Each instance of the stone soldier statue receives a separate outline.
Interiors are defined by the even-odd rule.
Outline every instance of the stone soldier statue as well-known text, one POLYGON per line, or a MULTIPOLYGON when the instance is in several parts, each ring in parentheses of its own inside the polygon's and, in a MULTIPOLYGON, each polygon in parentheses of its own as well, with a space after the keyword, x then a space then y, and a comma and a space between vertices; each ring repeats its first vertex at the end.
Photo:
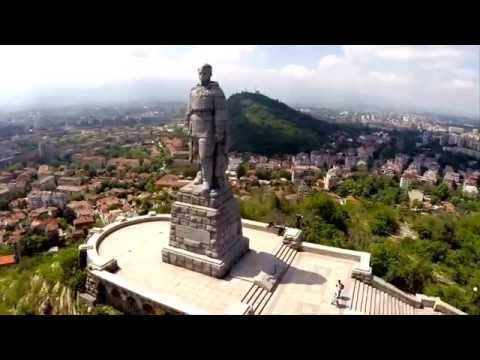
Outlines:
POLYGON ((228 164, 227 149, 227 134, 226 123, 227 119, 226 106, 226 99, 224 94, 218 83, 210 80, 212 75, 212 67, 206 63, 198 71, 200 83, 191 90, 189 104, 187 111, 187 119, 189 123, 189 130, 191 138, 191 159, 196 157, 197 152, 201 169, 194 181, 195 185, 202 184, 202 190, 208 191, 222 189, 226 183, 225 172, 228 164))
POLYGON ((226 180, 225 172, 228 164, 227 151, 228 138, 226 106, 225 96, 217 82, 211 81, 212 67, 206 64, 198 70, 200 82, 191 90, 187 114, 190 137, 190 159, 199 162, 201 170, 194 181, 180 188, 177 194, 177 200, 172 204, 169 239, 169 244, 162 249, 162 262, 178 266, 217 278, 223 278, 231 268, 249 249, 249 239, 243 236, 240 208, 226 180), (199 206, 204 207, 200 211, 199 206))

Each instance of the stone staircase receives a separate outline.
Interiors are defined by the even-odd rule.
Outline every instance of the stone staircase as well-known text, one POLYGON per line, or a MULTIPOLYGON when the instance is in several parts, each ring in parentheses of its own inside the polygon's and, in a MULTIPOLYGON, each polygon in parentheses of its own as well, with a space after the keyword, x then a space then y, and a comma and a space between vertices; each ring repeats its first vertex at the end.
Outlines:
POLYGON ((386 292, 357 279, 354 279, 353 288, 349 305, 349 309, 353 311, 369 315, 416 315, 416 310, 413 306, 398 298, 392 296, 386 292))
POLYGON ((241 302, 250 305, 254 315, 260 315, 275 291, 276 286, 280 281, 283 275, 285 274, 296 255, 297 251, 286 244, 282 244, 275 253, 274 258, 281 264, 282 272, 276 279, 275 285, 271 289, 270 291, 254 282, 242 298, 241 302))

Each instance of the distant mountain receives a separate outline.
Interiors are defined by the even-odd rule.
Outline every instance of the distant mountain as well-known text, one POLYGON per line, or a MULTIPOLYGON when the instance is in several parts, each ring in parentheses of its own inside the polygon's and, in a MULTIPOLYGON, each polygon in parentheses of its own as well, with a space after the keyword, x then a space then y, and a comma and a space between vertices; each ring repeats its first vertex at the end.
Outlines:
POLYGON ((144 101, 180 101, 186 99, 185 89, 189 89, 189 84, 186 82, 155 78, 149 79, 138 79, 113 83, 109 83, 92 88, 86 88, 64 85, 34 88, 30 93, 21 95, 11 96, 7 98, 0 98, 0 109, 7 111, 20 111, 33 109, 52 108, 59 108, 82 105, 101 105, 99 106, 144 101))
POLYGON ((260 93, 243 92, 232 95, 227 101, 232 141, 232 150, 264 154, 281 153, 294 153, 311 150, 317 148, 326 141, 326 135, 335 130, 336 126, 298 111, 279 101, 270 98, 260 93))

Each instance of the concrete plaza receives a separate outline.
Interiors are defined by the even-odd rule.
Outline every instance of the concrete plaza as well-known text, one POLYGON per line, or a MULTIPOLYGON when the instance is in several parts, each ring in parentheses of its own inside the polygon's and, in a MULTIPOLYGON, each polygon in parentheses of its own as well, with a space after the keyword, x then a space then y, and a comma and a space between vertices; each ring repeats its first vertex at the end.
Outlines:
MULTIPOLYGON (((170 223, 166 221, 155 221, 135 224, 120 228, 104 238, 98 249, 99 255, 106 258, 115 258, 120 269, 114 276, 161 295, 167 295, 176 301, 189 304, 212 314, 229 314, 233 308, 240 303, 243 296, 252 285, 256 276, 261 272, 268 272, 272 266, 275 252, 282 243, 282 237, 273 233, 244 226, 243 234, 250 239, 250 249, 233 268, 226 278, 218 279, 162 262, 162 248, 168 244, 170 223)), ((263 311, 264 314, 339 314, 343 312, 342 308, 331 305, 331 300, 335 290, 335 283, 339 279, 346 283, 350 281, 352 268, 359 262, 308 252, 298 252, 286 272, 263 311)))

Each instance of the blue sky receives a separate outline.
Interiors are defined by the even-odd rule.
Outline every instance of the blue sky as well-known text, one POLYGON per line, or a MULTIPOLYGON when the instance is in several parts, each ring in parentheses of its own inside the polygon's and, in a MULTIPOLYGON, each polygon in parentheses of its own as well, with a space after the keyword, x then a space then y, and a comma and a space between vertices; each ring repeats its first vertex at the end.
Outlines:
POLYGON ((392 106, 441 112, 447 112, 478 117, 480 98, 479 92, 480 46, 372 45, 354 45, 323 46, 287 45, 257 46, 253 45, 201 46, 97 46, 0 46, 0 106, 32 103, 42 94, 49 93, 49 101, 55 101, 57 95, 60 103, 65 98, 67 91, 92 94, 110 86, 121 88, 133 97, 137 91, 131 84, 146 80, 158 84, 154 95, 182 100, 186 99, 189 88, 196 83, 196 68, 204 62, 212 63, 214 70, 214 79, 220 82, 227 95, 243 90, 258 89, 265 94, 289 103, 307 103, 312 105, 345 107, 357 104, 392 106))

